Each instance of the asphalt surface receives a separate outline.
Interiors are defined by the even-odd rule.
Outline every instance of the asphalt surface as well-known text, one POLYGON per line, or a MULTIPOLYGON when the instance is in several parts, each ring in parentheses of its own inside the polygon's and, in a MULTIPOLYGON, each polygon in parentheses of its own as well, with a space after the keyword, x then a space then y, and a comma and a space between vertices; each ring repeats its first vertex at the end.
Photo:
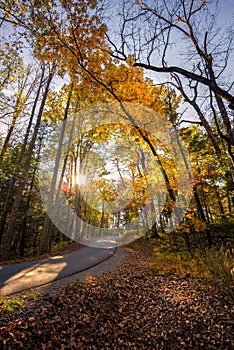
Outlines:
POLYGON ((115 252, 116 248, 107 249, 90 247, 87 246, 76 251, 47 258, 24 262, 0 266, 0 295, 4 296, 20 292, 27 289, 45 284, 88 269, 102 262, 112 256, 115 252))

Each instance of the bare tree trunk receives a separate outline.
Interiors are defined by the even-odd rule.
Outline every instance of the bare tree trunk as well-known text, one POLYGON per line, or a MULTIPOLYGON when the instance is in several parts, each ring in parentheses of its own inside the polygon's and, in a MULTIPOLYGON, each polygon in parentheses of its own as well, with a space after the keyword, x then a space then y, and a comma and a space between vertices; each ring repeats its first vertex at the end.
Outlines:
POLYGON ((184 98, 186 102, 187 102, 193 107, 197 114, 201 122, 201 124, 205 129, 209 137, 217 155, 217 157, 221 157, 221 150, 216 138, 212 130, 211 126, 210 126, 196 101, 198 95, 197 86, 196 84, 194 88, 193 86, 194 96, 192 99, 188 97, 184 89, 180 79, 178 75, 174 74, 173 75, 177 83, 176 88, 180 91, 184 98))

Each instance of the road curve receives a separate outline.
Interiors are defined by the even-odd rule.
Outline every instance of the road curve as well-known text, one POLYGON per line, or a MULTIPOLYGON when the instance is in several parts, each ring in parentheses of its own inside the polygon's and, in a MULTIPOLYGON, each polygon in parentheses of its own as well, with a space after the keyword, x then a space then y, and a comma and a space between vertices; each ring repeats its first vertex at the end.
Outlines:
POLYGON ((100 248, 96 248, 87 246, 76 251, 59 255, 52 257, 23 262, 0 266, 0 295, 4 296, 17 293, 27 289, 39 286, 68 276, 88 269, 104 261, 115 254, 117 248, 106 249, 100 248))

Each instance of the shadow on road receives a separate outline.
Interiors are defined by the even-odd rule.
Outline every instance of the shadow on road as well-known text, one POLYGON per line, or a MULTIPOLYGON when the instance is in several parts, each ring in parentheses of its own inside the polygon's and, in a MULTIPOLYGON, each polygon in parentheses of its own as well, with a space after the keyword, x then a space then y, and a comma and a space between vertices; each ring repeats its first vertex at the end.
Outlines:
POLYGON ((115 252, 117 248, 107 249, 88 247, 83 248, 73 252, 60 255, 53 257, 18 263, 0 266, 0 295, 7 295, 12 294, 50 282, 85 270, 111 257, 115 252))

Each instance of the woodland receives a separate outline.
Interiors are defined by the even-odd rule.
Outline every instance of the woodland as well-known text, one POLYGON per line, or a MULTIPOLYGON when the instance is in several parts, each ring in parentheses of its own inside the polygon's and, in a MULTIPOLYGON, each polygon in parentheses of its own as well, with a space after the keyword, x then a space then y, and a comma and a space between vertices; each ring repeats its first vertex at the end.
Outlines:
POLYGON ((21 300, 16 300, 13 309, 5 300, 1 302, 1 312, 5 319, 2 323, 5 349, 188 349, 231 349, 231 300, 233 293, 234 265, 234 167, 233 22, 221 21, 223 2, 214 0, 122 0, 118 2, 110 0, 16 0, 0 0, 0 261, 4 264, 57 253, 75 241, 82 243, 95 232, 95 238, 103 230, 111 228, 122 230, 137 221, 138 227, 126 230, 130 236, 129 259, 118 272, 61 289, 58 296, 30 298, 22 312, 21 300), (105 118, 108 113, 104 108, 115 105, 119 108, 116 114, 124 115, 125 124, 114 118, 108 125, 105 118), (73 311, 81 315, 67 327, 70 313, 78 294, 80 298, 73 311), (133 112, 135 107, 146 112, 139 122, 133 112), (159 306, 163 317, 151 313, 150 304, 159 306), (149 280, 161 291, 156 300, 149 280), (151 317, 160 317, 160 323, 152 329, 151 317), (157 132, 156 139, 144 125, 153 126, 157 132), (60 230, 54 222, 62 217, 64 230, 60 230), (61 208, 61 194, 71 209, 61 208), (82 324, 87 325, 78 336, 75 328, 82 324), (174 296, 176 285, 180 288, 181 300, 174 296), (134 304, 139 304, 139 316, 133 308, 129 294, 134 304), (190 311, 182 302, 192 299, 190 311), (42 191, 46 188, 47 203, 43 201, 42 191), (52 208, 56 212, 57 220, 51 220, 52 208), (178 317, 178 324, 174 324, 173 309, 178 317), (215 317, 211 306, 212 302, 217 307, 215 317), (63 306, 66 311, 62 317, 58 316, 63 306), (45 330, 44 336, 40 331, 40 321, 45 330), (8 327, 12 313, 14 322, 8 327), (152 120, 154 115, 161 116, 156 121, 152 120), (32 308, 38 308, 40 316, 32 308))

